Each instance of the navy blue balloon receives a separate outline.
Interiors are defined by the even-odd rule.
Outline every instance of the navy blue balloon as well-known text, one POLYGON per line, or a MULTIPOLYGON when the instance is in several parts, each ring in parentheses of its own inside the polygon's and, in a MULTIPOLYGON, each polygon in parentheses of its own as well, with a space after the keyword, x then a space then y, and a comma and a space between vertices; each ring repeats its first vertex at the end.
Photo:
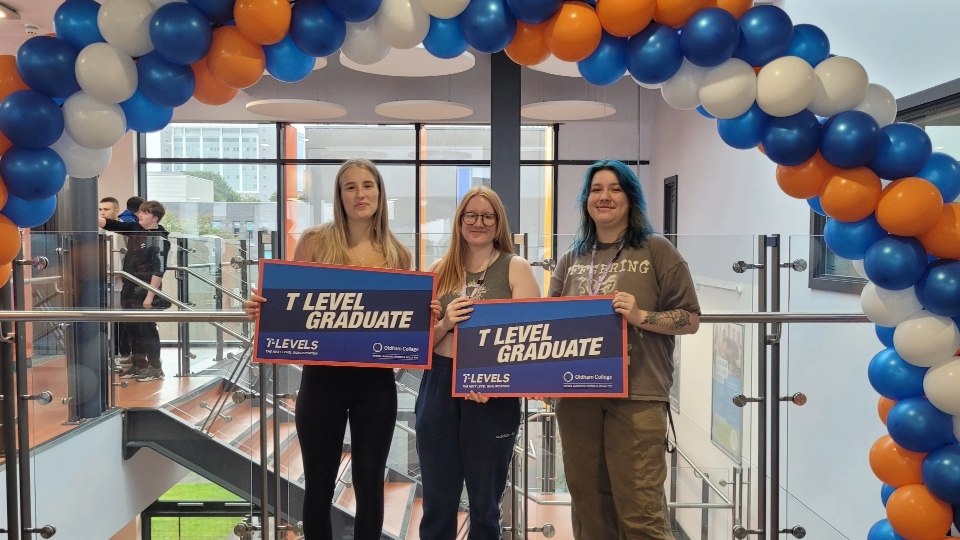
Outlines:
POLYGON ((716 67, 732 57, 740 40, 740 31, 736 18, 729 12, 720 8, 706 8, 697 12, 684 24, 680 33, 680 41, 683 54, 691 63, 703 67, 716 67))
POLYGON ((210 23, 200 11, 191 5, 183 2, 172 2, 159 7, 151 18, 149 33, 153 44, 157 52, 164 58, 173 63, 183 65, 189 65, 198 61, 206 55, 211 45, 212 35, 210 23))
POLYGON ((481 52, 490 54, 501 51, 508 45, 513 38, 517 28, 517 20, 504 3, 504 0, 471 0, 467 7, 459 16, 461 23, 461 29, 466 40, 471 46, 481 52))
POLYGON ((23 228, 33 228, 44 224, 52 217, 56 209, 57 201, 57 196, 52 196, 46 199, 34 201, 30 201, 19 198, 12 194, 9 194, 6 203, 0 211, 0 213, 9 219, 17 226, 23 228))
POLYGON ((794 25, 792 40, 785 54, 787 56, 796 56, 802 58, 808 62, 811 66, 815 67, 821 62, 829 57, 830 44, 827 36, 824 31, 815 25, 807 24, 794 25))
POLYGON ((91 44, 105 41, 99 30, 97 20, 100 4, 92 0, 73 0, 60 5, 54 15, 53 27, 57 36, 78 51, 91 44))
POLYGON ((912 397, 918 397, 924 395, 923 380, 928 368, 915 366, 902 359, 893 346, 889 346, 875 355, 870 362, 868 368, 868 378, 874 389, 881 395, 889 399, 896 401, 912 397))
POLYGON ((176 107, 185 103, 192 97, 196 84, 194 72, 191 67, 172 63, 162 57, 156 50, 142 57, 137 61, 138 81, 138 90, 150 101, 162 107, 176 107))
POLYGON ((890 497, 896 489, 895 487, 885 484, 883 484, 881 488, 881 499, 882 503, 885 507, 890 497))
POLYGON ((346 24, 343 19, 337 17, 322 0, 299 0, 293 5, 291 23, 289 33, 297 47, 304 52, 315 57, 325 57, 337 51, 343 44, 346 34, 346 24))
POLYGON ((225 23, 233 18, 234 0, 187 0, 188 3, 198 9, 204 15, 206 19, 215 24, 221 24, 225 23))
POLYGON ((922 128, 910 123, 894 123, 881 128, 881 144, 876 156, 866 165, 881 178, 891 180, 913 176, 924 168, 932 154, 932 144, 930 138, 922 128))
POLYGON ((933 152, 923 169, 916 174, 917 177, 923 178, 934 184, 941 193, 944 201, 948 202, 953 201, 960 195, 960 163, 948 154, 937 152, 933 152))
POLYGON ((52 99, 42 93, 31 90, 20 90, 10 94, 0 104, 0 130, 13 144, 21 147, 37 149, 48 147, 56 142, 63 133, 64 121, 62 110, 52 99))
POLYGON ((439 58, 448 59, 460 56, 469 46, 463 34, 459 17, 447 19, 441 19, 431 16, 429 31, 423 42, 424 48, 434 56, 439 58))
POLYGON ((868 533, 867 540, 905 540, 904 538, 895 532, 887 519, 883 519, 875 524, 868 533))
POLYGON ((960 505, 960 446, 953 444, 930 453, 923 460, 921 470, 924 485, 929 489, 931 493, 943 501, 953 505, 960 505))
POLYGON ((55 195, 63 186, 67 174, 65 164, 59 155, 51 148, 35 149, 13 146, 4 153, 3 158, 0 162, 0 174, 10 194, 24 200, 33 201, 45 199, 55 195))
POLYGON ((922 244, 916 238, 895 236, 891 235, 878 241, 869 248, 863 260, 864 269, 868 278, 881 288, 889 290, 903 290, 916 284, 927 268, 927 254, 922 244))
POLYGON ((875 325, 875 332, 878 339, 885 347, 894 347, 893 337, 895 329, 894 327, 886 327, 878 325, 875 325))
POLYGON ((915 291, 917 298, 926 310, 935 314, 952 318, 960 316, 960 261, 948 259, 941 259, 930 263, 918 281, 915 291))
POLYGON ((277 44, 263 46, 266 69, 274 78, 282 82, 292 83, 305 79, 312 71, 316 62, 316 58, 299 49, 295 44, 289 33, 277 44))
POLYGON ((881 146, 881 130, 876 120, 868 114, 860 111, 845 111, 831 117, 824 123, 820 143, 820 151, 825 161, 837 167, 844 168, 853 168, 865 165, 876 155, 881 146))
POLYGON ((564 0, 506 0, 506 4, 516 19, 527 24, 538 24, 547 21, 557 13, 562 5, 564 0))
POLYGON ((715 117, 708 112, 706 110, 702 105, 699 105, 696 109, 698 113, 699 113, 704 117, 712 120, 717 118, 715 117))
POLYGON ((873 214, 864 219, 854 222, 841 222, 828 217, 824 230, 824 240, 828 248, 842 258, 850 260, 858 260, 864 258, 868 249, 876 242, 887 236, 887 232, 878 223, 873 214))
POLYGON ((381 4, 381 0, 327 0, 327 4, 333 13, 337 15, 342 20, 350 22, 361 22, 371 18, 378 10, 381 4))
POLYGON ((770 5, 760 5, 749 9, 739 18, 739 25, 741 34, 734 56, 743 60, 755 67, 763 66, 772 60, 782 56, 787 52, 791 43, 793 32, 792 22, 786 12, 778 7, 770 5))
POLYGON ((160 131, 169 124, 172 119, 174 111, 172 107, 163 107, 155 104, 146 98, 138 89, 131 98, 121 103, 121 107, 124 111, 128 130, 132 130, 142 133, 148 133, 160 131))
POLYGON ((761 109, 755 102, 746 113, 731 119, 718 119, 717 124, 717 129, 722 140, 731 147, 739 149, 754 149, 761 143, 771 117, 761 109))
POLYGON ((17 69, 24 82, 33 89, 52 97, 68 97, 80 90, 75 74, 75 65, 78 52, 63 40, 49 36, 36 36, 26 41, 18 50, 16 61, 17 69))
POLYGON ((779 165, 790 166, 799 165, 814 156, 820 144, 821 134, 821 126, 814 114, 807 109, 791 116, 770 118, 762 142, 766 156, 779 165))
POLYGON ((820 202, 819 196, 815 196, 808 199, 807 198, 807 202, 810 207, 812 211, 822 216, 827 217, 825 211, 824 211, 820 202))
POLYGON ((924 453, 936 450, 948 444, 953 436, 952 416, 938 409, 924 397, 911 397, 899 401, 891 407, 887 417, 887 428, 892 439, 900 446, 910 451, 924 453))
POLYGON ((627 69, 636 80, 646 84, 658 84, 666 81, 675 75, 682 65, 683 55, 679 36, 674 28, 657 23, 651 23, 640 32, 629 39, 627 46, 627 69))
POLYGON ((595 51, 587 58, 578 63, 578 70, 583 78, 592 84, 599 86, 604 86, 612 84, 620 80, 626 72, 626 50, 628 39, 619 37, 603 32, 600 43, 595 51))

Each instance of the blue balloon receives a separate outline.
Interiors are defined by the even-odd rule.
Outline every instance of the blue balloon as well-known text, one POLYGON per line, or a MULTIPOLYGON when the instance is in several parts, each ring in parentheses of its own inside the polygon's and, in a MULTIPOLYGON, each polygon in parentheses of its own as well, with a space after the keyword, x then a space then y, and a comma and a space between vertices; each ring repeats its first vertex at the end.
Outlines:
POLYGON ((683 54, 691 63, 703 67, 716 67, 732 57, 740 40, 740 31, 736 18, 729 12, 720 8, 706 8, 697 12, 684 24, 680 33, 680 43, 683 54))
POLYGON ((35 201, 45 199, 55 195, 63 186, 67 174, 65 165, 61 157, 51 148, 35 149, 13 146, 4 153, 3 158, 0 162, 0 174, 10 194, 26 201, 35 201))
POLYGON ((919 280, 915 290, 917 298, 926 310, 938 315, 954 318, 960 316, 960 261, 948 259, 940 259, 929 264, 919 280))
POLYGON ((362 22, 374 16, 378 10, 381 4, 381 0, 327 0, 327 5, 336 16, 345 21, 350 22, 362 22))
POLYGON ((874 243, 887 236, 887 233, 878 223, 873 214, 864 219, 854 222, 841 222, 828 217, 824 230, 824 240, 828 248, 837 255, 845 259, 852 260, 864 259, 867 251, 874 243))
POLYGON ((907 398, 924 396, 923 380, 928 368, 915 366, 904 361, 896 351, 894 347, 890 346, 876 354, 872 359, 868 367, 868 378, 874 389, 881 395, 891 400, 898 401, 907 398))
POLYGON ((200 11, 206 19, 215 24, 221 24, 225 23, 233 18, 234 0, 187 0, 188 3, 200 11))
POLYGON ((881 499, 882 503, 885 507, 889 498, 893 493, 896 489, 895 487, 885 484, 883 484, 881 488, 881 499))
POLYGON ((702 105, 699 105, 696 109, 698 113, 699 113, 704 117, 712 120, 717 118, 715 117, 708 112, 706 110, 702 105))
POLYGON ((816 26, 809 24, 800 24, 793 27, 793 35, 789 46, 785 54, 787 56, 796 56, 802 58, 808 62, 811 66, 815 67, 821 62, 829 57, 830 44, 827 36, 823 30, 816 26))
POLYGON ((628 39, 619 37, 603 32, 600 43, 595 51, 587 58, 578 63, 578 70, 584 79, 592 84, 599 86, 604 86, 612 84, 620 80, 626 72, 626 50, 628 39))
POLYGON ((424 48, 434 56, 439 58, 448 59, 460 56, 469 46, 463 34, 459 17, 447 19, 441 19, 431 16, 429 31, 423 42, 424 48))
POLYGON ((68 97, 80 90, 75 74, 75 65, 78 52, 63 40, 48 36, 35 36, 24 43, 18 51, 16 61, 17 69, 24 82, 33 89, 52 97, 68 97))
POLYGON ((935 185, 941 193, 945 202, 953 201, 960 196, 960 163, 948 154, 937 152, 933 152, 923 169, 916 174, 917 177, 923 178, 929 181, 935 185))
POLYGON ((739 19, 741 34, 734 56, 743 60, 755 67, 763 66, 772 60, 782 56, 787 52, 791 43, 793 31, 793 26, 789 16, 781 8, 770 5, 760 5, 749 9, 739 19))
POLYGON ((4 215, 20 228, 33 228, 44 224, 52 217, 56 209, 57 201, 57 196, 52 196, 46 199, 35 201, 28 201, 15 196, 11 192, 8 196, 6 204, 0 210, 0 214, 4 215))
POLYGON ((501 51, 508 45, 513 38, 517 28, 517 20, 504 4, 504 0, 471 0, 468 6, 459 16, 464 37, 471 46, 481 52, 490 54, 501 51))
POLYGON ((808 205, 810 206, 811 210, 818 214, 822 216, 827 217, 825 211, 824 211, 820 202, 819 196, 815 196, 808 199, 807 200, 808 205))
POLYGON ((894 123, 881 128, 881 144, 877 153, 867 166, 875 172, 880 178, 892 180, 913 176, 924 168, 932 154, 932 144, 930 138, 922 128, 910 123, 894 123))
POLYGON ((160 131, 169 124, 172 119, 174 112, 173 108, 156 105, 145 97, 138 89, 131 98, 119 104, 125 113, 127 129, 136 131, 140 133, 148 133, 160 131))
POLYGON ((99 29, 97 21, 100 4, 92 0, 73 0, 61 4, 56 11, 54 17, 54 30, 57 36, 73 48, 78 51, 91 44, 104 41, 99 29))
POLYGON ((61 108, 49 97, 41 93, 31 90, 20 90, 10 94, 0 104, 0 131, 15 145, 22 147, 36 149, 45 148, 55 143, 63 133, 64 127, 64 120, 61 108))
POLYGON ((881 145, 881 131, 876 120, 868 114, 860 111, 845 111, 831 117, 824 123, 820 143, 820 151, 825 161, 838 168, 856 168, 867 164, 877 153, 881 145))
POLYGON ((896 533, 887 519, 883 519, 875 524, 868 533, 867 540, 905 540, 904 538, 896 533))
POLYGON ((875 325, 875 332, 879 341, 886 347, 894 347, 893 337, 895 329, 894 327, 886 327, 878 325, 875 325))
POLYGON ((666 81, 675 75, 682 65, 683 55, 679 36, 673 28, 657 23, 651 23, 640 32, 629 39, 627 46, 627 67, 631 75, 637 80, 646 84, 658 84, 666 81))
POLYGON ((506 4, 516 19, 527 24, 537 24, 545 22, 555 15, 562 5, 564 0, 506 0, 506 4))
POLYGON ((881 288, 889 290, 902 290, 912 286, 923 276, 927 266, 927 256, 924 246, 917 240, 910 237, 889 236, 878 241, 868 249, 863 261, 865 272, 868 278, 881 288))
POLYGON ((887 428, 892 439, 899 445, 909 451, 922 453, 931 452, 941 448, 949 443, 953 434, 952 416, 936 408, 927 398, 920 397, 911 397, 899 401, 893 405, 887 417, 887 428))
POLYGON ((762 142, 766 156, 779 165, 790 166, 799 165, 814 156, 820 144, 821 134, 821 126, 813 113, 808 110, 804 110, 797 114, 786 117, 774 117, 769 120, 762 142))
POLYGON ((342 46, 346 35, 346 23, 332 12, 327 4, 321 0, 299 0, 293 5, 291 23, 289 33, 297 47, 304 52, 315 57, 325 57, 335 52, 342 46))
POLYGON ((276 79, 282 82, 293 83, 304 79, 311 73, 316 62, 316 58, 300 50, 295 44, 292 38, 289 34, 276 44, 263 46, 267 71, 276 79))
POLYGON ((921 470, 924 485, 929 489, 931 493, 943 501, 953 505, 960 505, 960 446, 953 444, 929 453, 923 460, 921 470))
POLYGON ((192 97, 196 83, 194 73, 190 66, 175 64, 163 58, 156 50, 142 57, 137 61, 138 83, 138 90, 150 101, 162 107, 176 107, 185 103, 192 97))
POLYGON ((149 33, 153 44, 157 52, 165 59, 175 64, 189 65, 198 61, 206 55, 210 47, 212 38, 212 31, 209 22, 201 12, 190 4, 179 2, 172 2, 159 7, 151 18, 149 33))
POLYGON ((761 143, 771 116, 761 110, 758 104, 754 103, 748 111, 742 115, 731 119, 718 119, 717 124, 717 129, 722 140, 731 147, 739 149, 754 149, 761 143))

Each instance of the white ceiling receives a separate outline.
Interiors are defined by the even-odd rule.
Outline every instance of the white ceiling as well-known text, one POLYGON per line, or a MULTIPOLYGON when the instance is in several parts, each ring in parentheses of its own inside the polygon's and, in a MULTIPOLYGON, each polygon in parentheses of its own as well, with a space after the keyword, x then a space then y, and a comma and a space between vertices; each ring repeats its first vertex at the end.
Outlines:
POLYGON ((30 37, 24 29, 24 24, 33 24, 37 26, 41 35, 53 32, 53 18, 56 10, 62 2, 61 0, 2 0, 5 4, 17 11, 21 16, 21 20, 8 20, 0 19, 0 54, 11 54, 15 55, 20 45, 30 37))

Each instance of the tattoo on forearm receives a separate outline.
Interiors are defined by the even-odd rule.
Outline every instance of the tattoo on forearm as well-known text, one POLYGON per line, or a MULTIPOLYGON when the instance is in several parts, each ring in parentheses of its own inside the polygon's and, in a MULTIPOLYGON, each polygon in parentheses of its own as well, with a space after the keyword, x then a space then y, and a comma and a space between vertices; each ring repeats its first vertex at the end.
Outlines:
POLYGON ((690 324, 690 314, 686 310, 680 309, 661 312, 647 312, 647 316, 641 324, 648 324, 662 327, 667 329, 676 330, 686 327, 690 324))

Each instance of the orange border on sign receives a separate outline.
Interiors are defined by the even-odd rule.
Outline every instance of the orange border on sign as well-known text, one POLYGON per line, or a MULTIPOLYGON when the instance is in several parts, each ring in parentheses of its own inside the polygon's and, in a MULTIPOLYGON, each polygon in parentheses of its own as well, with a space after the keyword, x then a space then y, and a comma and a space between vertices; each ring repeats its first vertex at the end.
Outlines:
MULTIPOLYGON (((431 322, 429 330, 429 344, 427 354, 427 365, 419 365, 336 361, 330 360, 299 361, 293 360, 261 359, 258 355, 260 322, 258 317, 255 322, 253 347, 254 351, 253 360, 258 363, 271 364, 295 364, 308 366, 312 365, 381 368, 428 369, 432 368, 432 362, 434 343, 435 318, 431 312, 431 322)), ((288 261, 276 259, 259 259, 259 284, 263 284, 263 269, 266 264, 275 265, 317 267, 364 272, 371 272, 385 274, 398 274, 428 276, 432 278, 432 299, 436 299, 436 274, 409 270, 360 267, 322 263, 315 263, 300 261, 288 261)))
MULTIPOLYGON (((623 389, 621 393, 560 394, 538 393, 502 393, 490 394, 490 397, 548 397, 571 398, 625 398, 629 396, 628 382, 627 341, 627 323, 625 318, 621 316, 622 328, 622 367, 623 389)), ((603 296, 581 296, 514 299, 479 300, 473 303, 478 304, 527 303, 534 302, 540 302, 545 303, 561 301, 575 301, 608 299, 612 302, 614 295, 605 295, 603 296)), ((467 397, 470 393, 457 393, 456 390, 458 327, 454 326, 454 335, 453 375, 452 380, 453 397, 467 397)))

